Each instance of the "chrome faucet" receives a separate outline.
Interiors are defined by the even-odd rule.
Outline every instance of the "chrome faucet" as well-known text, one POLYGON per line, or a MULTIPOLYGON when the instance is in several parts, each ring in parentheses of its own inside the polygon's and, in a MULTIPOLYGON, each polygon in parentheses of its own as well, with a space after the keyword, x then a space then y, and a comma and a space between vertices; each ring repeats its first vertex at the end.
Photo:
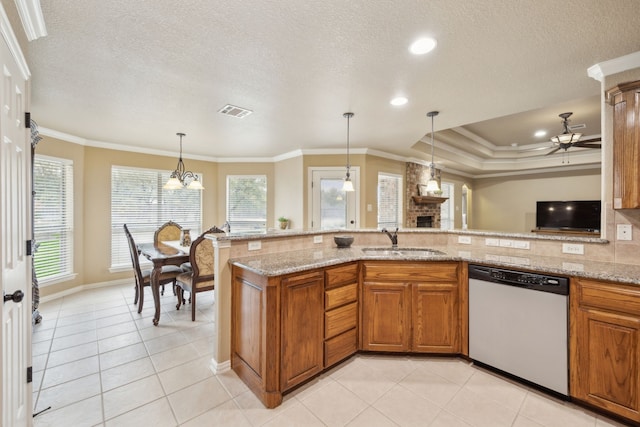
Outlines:
POLYGON ((397 248, 398 240, 397 242, 397 237, 398 227, 393 233, 389 232, 386 228, 384 228, 381 230, 384 234, 385 232, 390 239, 392 244, 392 248, 397 248))
POLYGON ((227 233, 231 233, 231 227, 229 221, 226 221, 221 227, 222 229, 227 231, 227 233))

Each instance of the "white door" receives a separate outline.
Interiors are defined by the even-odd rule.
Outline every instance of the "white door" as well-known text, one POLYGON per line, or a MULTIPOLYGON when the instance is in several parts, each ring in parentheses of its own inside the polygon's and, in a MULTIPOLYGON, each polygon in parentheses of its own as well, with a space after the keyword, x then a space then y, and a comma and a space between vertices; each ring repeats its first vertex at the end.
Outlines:
POLYGON ((342 188, 346 172, 344 168, 324 168, 310 169, 310 178, 312 187, 311 196, 311 220, 310 227, 316 229, 353 229, 358 227, 359 181, 359 168, 353 166, 349 172, 356 192, 343 192, 342 188))
POLYGON ((26 244, 31 234, 30 159, 31 155, 29 133, 25 126, 25 104, 28 100, 26 92, 27 88, 24 70, 19 68, 4 37, 0 45, 0 59, 2 63, 2 82, 0 90, 0 195, 0 231, 1 235, 0 260, 1 266, 0 283, 4 295, 10 296, 22 291, 24 296, 20 302, 6 301, 1 305, 2 327, 0 332, 2 341, 1 370, 2 392, 0 411, 3 427, 26 426, 32 425, 32 398, 31 383, 27 381, 27 370, 30 366, 31 356, 31 256, 27 255, 26 244))

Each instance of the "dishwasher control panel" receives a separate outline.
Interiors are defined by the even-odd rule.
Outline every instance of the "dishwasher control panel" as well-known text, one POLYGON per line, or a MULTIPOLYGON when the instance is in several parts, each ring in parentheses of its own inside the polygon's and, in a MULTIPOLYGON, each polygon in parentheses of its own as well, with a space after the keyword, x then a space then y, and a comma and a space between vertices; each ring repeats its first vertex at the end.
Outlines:
POLYGON ((568 295, 568 278, 535 273, 518 271, 478 265, 469 265, 469 278, 483 280, 508 285, 523 287, 534 290, 559 294, 564 295, 568 295))

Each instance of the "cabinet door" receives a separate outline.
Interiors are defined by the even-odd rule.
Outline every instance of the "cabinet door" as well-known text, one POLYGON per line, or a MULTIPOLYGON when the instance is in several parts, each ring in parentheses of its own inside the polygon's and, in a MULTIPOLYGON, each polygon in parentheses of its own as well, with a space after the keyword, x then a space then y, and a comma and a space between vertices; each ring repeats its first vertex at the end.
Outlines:
POLYGON ((324 283, 322 271, 284 278, 281 283, 282 291, 281 346, 282 350, 281 361, 281 369, 282 391, 286 390, 296 385, 318 373, 323 369, 324 315, 324 283))
POLYGON ((406 283, 386 283, 364 282, 363 287, 362 312, 362 322, 361 326, 362 336, 362 349, 374 351, 406 352, 410 349, 411 326, 411 299, 410 285, 406 283))
POLYGON ((607 91, 607 96, 610 104, 614 106, 613 117, 613 193, 614 209, 635 209, 640 208, 640 164, 638 160, 640 156, 640 105, 640 81, 622 84, 607 91))
POLYGON ((571 298, 570 371, 570 392, 573 397, 635 421, 640 421, 640 309, 640 296, 637 288, 594 281, 581 281, 572 279, 571 298))
POLYGON ((458 288, 457 283, 450 284, 419 283, 412 286, 412 317, 413 323, 412 350, 418 352, 441 353, 459 353, 461 350, 458 288))

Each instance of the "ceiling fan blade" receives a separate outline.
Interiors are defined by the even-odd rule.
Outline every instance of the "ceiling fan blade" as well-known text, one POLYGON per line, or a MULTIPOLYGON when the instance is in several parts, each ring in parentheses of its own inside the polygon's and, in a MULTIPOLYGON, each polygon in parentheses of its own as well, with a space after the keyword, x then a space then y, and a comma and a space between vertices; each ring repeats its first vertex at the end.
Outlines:
POLYGON ((579 142, 575 144, 573 144, 574 147, 583 148, 595 148, 599 149, 601 148, 601 144, 595 144, 583 143, 579 142))
POLYGON ((561 147, 558 147, 554 149, 546 154, 547 156, 553 154, 559 150, 560 150, 561 147))
POLYGON ((580 144, 596 142, 601 142, 601 138, 599 137, 597 138, 588 139, 584 140, 580 140, 576 143, 573 145, 580 144))

